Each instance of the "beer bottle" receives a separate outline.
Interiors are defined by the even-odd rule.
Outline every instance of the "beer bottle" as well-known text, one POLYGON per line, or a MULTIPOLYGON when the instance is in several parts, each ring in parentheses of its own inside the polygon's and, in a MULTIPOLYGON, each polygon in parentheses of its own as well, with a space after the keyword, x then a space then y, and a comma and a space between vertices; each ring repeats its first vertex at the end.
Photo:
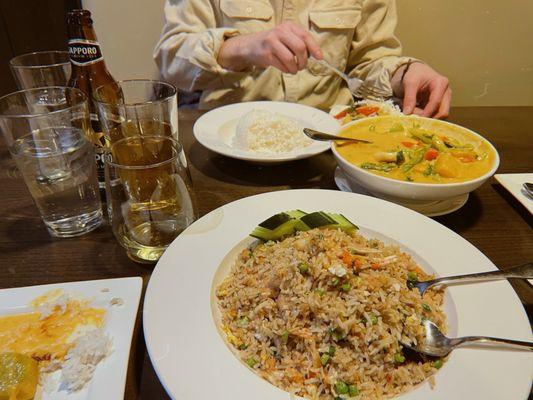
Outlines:
MULTIPOLYGON (((104 167, 104 161, 106 142, 93 100, 93 91, 103 85, 116 82, 106 67, 94 29, 90 11, 81 9, 69 11, 67 16, 68 34, 68 50, 72 66, 72 71, 68 86, 75 87, 84 92, 88 98, 92 131, 92 140, 95 146, 95 153, 99 184, 101 189, 105 188, 104 167)), ((119 91, 107 95, 111 98, 120 98, 119 91)))

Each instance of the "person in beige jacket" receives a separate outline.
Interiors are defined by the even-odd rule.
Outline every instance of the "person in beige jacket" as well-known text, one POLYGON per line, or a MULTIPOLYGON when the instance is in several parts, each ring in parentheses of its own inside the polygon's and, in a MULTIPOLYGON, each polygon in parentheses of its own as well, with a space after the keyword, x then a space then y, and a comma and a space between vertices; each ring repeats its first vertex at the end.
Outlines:
POLYGON ((259 100, 271 100, 303 103, 326 110, 334 104, 348 104, 352 97, 344 81, 314 59, 323 59, 351 76, 363 79, 366 92, 377 98, 387 98, 393 96, 403 99, 403 112, 438 118, 447 118, 451 99, 451 93, 448 80, 423 62, 401 56, 401 45, 394 33, 397 21, 395 0, 167 0, 165 7, 166 24, 161 38, 154 51, 154 57, 164 78, 185 91, 202 91, 199 108, 207 109, 230 103, 259 100))

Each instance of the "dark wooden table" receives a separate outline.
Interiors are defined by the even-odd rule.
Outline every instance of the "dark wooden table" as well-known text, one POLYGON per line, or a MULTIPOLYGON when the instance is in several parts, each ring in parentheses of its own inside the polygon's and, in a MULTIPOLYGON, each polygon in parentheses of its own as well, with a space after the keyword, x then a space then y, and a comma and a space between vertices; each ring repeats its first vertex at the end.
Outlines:
MULTIPOLYGON (((0 289, 23 286, 73 281, 134 276, 142 276, 146 288, 152 268, 132 262, 115 240, 107 225, 83 237, 70 239, 55 239, 50 237, 44 227, 29 194, 12 160, 2 143, 0 152, 0 289)), ((216 155, 195 142, 192 136, 192 125, 202 112, 185 109, 180 115, 180 138, 184 145, 189 160, 201 215, 231 201, 257 193, 294 188, 315 188, 336 189, 333 179, 335 161, 329 152, 309 159, 272 167, 260 167, 216 155)), ((481 250, 501 269, 533 259, 532 215, 492 178, 472 194, 464 207, 451 215, 435 218, 441 223, 460 234, 481 250)), ((487 107, 483 108, 454 108, 450 120, 482 133, 497 147, 501 157, 500 173, 533 172, 533 107, 487 107)), ((154 372, 145 349, 141 326, 142 306, 137 320, 128 372, 126 399, 168 399, 154 372)), ((526 281, 514 281, 513 285, 528 312, 531 321, 533 314, 533 291, 526 281)))

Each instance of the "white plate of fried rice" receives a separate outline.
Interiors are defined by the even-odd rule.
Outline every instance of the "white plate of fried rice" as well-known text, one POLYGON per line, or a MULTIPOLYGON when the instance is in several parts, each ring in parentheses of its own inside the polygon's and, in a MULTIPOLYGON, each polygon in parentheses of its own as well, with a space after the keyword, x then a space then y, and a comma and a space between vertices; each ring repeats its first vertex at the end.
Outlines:
POLYGON ((323 190, 291 190, 264 194, 239 200, 211 212, 193 224, 174 241, 158 263, 149 283, 144 304, 144 330, 148 351, 157 374, 172 399, 197 400, 213 397, 231 400, 247 399, 334 398, 372 399, 399 396, 403 399, 528 399, 533 373, 533 358, 526 352, 469 348, 458 349, 436 366, 433 361, 402 361, 400 342, 420 340, 418 326, 422 318, 432 319, 451 335, 488 335, 532 341, 531 329, 522 305, 508 282, 500 281, 450 287, 443 292, 434 291, 421 299, 403 283, 410 272, 422 279, 496 269, 494 265, 478 250, 458 235, 431 219, 389 202, 357 194, 323 190), (311 230, 283 240, 257 246, 248 235, 258 223, 279 212, 296 209, 340 213, 360 227, 357 233, 349 235, 339 230, 311 230))

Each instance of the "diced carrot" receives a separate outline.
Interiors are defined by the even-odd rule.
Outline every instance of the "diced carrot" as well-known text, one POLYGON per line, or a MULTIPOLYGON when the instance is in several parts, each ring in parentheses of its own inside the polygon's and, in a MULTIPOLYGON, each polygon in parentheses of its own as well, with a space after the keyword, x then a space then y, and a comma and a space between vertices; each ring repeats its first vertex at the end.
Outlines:
POLYGON ((416 143, 413 142, 403 141, 402 140, 401 144, 408 148, 412 148, 416 143))
POLYGON ((426 161, 427 160, 430 161, 435 159, 438 157, 439 153, 438 151, 432 148, 431 148, 429 149, 428 149, 424 157, 426 161))
POLYGON ((346 116, 348 112, 347 110, 344 110, 340 112, 334 116, 336 119, 340 119, 346 116))
POLYGON ((304 378, 303 375, 298 372, 293 368, 291 368, 287 370, 287 373, 290 381, 296 383, 300 383, 300 384, 304 382, 304 378))
POLYGON ((358 258, 355 258, 354 261, 354 267, 357 271, 361 269, 363 265, 362 260, 358 258))
POLYGON ((379 269, 380 268, 380 264, 376 262, 374 262, 371 264, 371 268, 375 270, 379 269))
POLYGON ((276 362, 275 361, 272 357, 269 357, 266 361, 266 367, 269 369, 274 369, 275 367, 276 362))
POLYGON ((342 260, 343 262, 346 266, 351 267, 353 264, 353 258, 351 254, 347 251, 345 250, 342 255, 342 260))
POLYGON ((373 106, 363 106, 356 109, 356 112, 363 115, 368 116, 378 112, 380 109, 379 107, 373 106))

